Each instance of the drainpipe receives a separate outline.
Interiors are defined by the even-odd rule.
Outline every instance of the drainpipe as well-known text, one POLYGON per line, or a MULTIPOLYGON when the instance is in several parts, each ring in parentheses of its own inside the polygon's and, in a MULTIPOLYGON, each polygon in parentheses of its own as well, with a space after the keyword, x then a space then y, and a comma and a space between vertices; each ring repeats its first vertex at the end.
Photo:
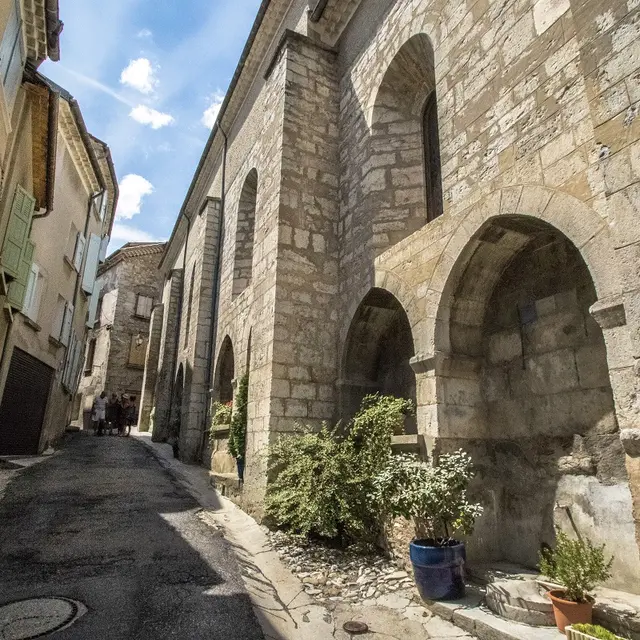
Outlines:
POLYGON ((215 353, 216 330, 218 315, 218 307, 220 266, 222 258, 223 230, 224 225, 226 178, 226 172, 228 141, 227 135, 219 123, 218 128, 224 139, 222 165, 219 230, 217 244, 217 253, 213 277, 209 334, 209 354, 207 362, 207 368, 206 381, 208 386, 207 391, 207 398, 205 404, 204 420, 199 458, 201 462, 209 430, 207 428, 210 418, 214 368, 213 364, 215 353))
POLYGON ((187 276, 187 270, 186 266, 187 258, 187 250, 192 218, 187 215, 185 210, 183 214, 187 221, 187 227, 183 255, 183 280, 178 303, 177 320, 176 325, 177 329, 174 335, 174 356, 172 364, 172 371, 169 401, 168 416, 169 422, 172 416, 177 366, 179 346, 180 330, 182 319, 182 313, 185 296, 185 291, 187 276))

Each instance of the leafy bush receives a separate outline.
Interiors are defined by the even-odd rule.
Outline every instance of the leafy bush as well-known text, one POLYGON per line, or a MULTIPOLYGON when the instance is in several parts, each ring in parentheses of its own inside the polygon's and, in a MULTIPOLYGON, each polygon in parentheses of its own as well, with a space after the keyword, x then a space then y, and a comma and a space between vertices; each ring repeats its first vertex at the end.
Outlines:
POLYGON ((232 402, 222 403, 217 401, 212 404, 212 416, 209 437, 210 444, 212 444, 215 438, 217 429, 221 426, 230 424, 232 416, 232 410, 233 406, 232 402))
POLYGON ((472 534, 476 518, 480 516, 483 510, 479 504, 469 502, 466 489, 473 476, 472 461, 468 454, 460 450, 454 453, 441 455, 435 464, 429 464, 412 455, 397 455, 392 457, 374 480, 374 501, 381 506, 386 516, 418 520, 425 528, 427 537, 446 544, 456 532, 464 534, 472 534))
POLYGON ((248 416, 247 412, 248 398, 248 389, 249 377, 247 372, 239 380, 238 387, 235 398, 235 402, 230 424, 228 446, 229 453, 236 459, 244 459, 246 448, 246 437, 248 416))
POLYGON ((587 539, 581 539, 573 540, 561 531, 557 529, 555 549, 541 552, 539 566, 541 573, 562 586, 564 590, 566 598, 572 601, 581 603, 589 600, 589 594, 598 584, 607 580, 611 576, 610 569, 613 561, 613 557, 606 559, 604 551, 605 545, 595 546, 587 539))
POLYGON ((274 477, 267 490, 266 511, 276 525, 301 535, 313 534, 328 537, 339 537, 344 542, 355 539, 372 541, 377 537, 379 530, 379 507, 371 497, 374 492, 374 477, 391 456, 391 437, 414 407, 409 400, 376 394, 365 397, 358 413, 349 423, 343 433, 339 425, 332 429, 325 425, 317 432, 301 426, 295 433, 282 436, 271 446, 269 471, 274 477))
POLYGON ((588 624, 572 624, 571 628, 600 640, 620 640, 620 636, 617 635, 598 625, 588 624))

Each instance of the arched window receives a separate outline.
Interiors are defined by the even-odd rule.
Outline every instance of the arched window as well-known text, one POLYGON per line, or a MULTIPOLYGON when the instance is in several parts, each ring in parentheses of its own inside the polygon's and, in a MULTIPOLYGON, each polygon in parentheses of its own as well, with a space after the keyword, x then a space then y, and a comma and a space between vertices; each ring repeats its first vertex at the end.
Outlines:
POLYGON ((247 176, 242 189, 238 206, 233 279, 233 297, 238 295, 247 288, 251 281, 252 271, 254 235, 258 178, 257 170, 252 169, 247 176))
POLYGON ((195 263, 192 269, 189 290, 188 302, 186 312, 186 318, 184 340, 184 348, 187 347, 190 330, 191 315, 192 311, 193 297, 194 288, 195 272, 195 263))
POLYGON ((373 213, 373 243, 377 249, 384 250, 410 235, 443 212, 440 147, 433 47, 428 36, 422 33, 412 37, 402 45, 388 66, 379 85, 372 111, 370 149, 376 163, 363 163, 366 168, 361 187, 368 191, 370 200, 368 211, 373 213), (386 193, 381 197, 382 188, 386 193))
POLYGON ((436 91, 434 88, 427 98, 423 113, 423 140, 427 213, 427 223, 443 213, 441 173, 441 164, 436 91))

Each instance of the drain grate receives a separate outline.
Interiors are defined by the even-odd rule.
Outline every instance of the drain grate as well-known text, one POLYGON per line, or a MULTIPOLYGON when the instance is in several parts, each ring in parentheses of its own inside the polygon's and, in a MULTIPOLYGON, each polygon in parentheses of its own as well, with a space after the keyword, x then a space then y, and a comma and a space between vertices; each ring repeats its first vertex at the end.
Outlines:
POLYGON ((66 628, 87 612, 87 608, 81 603, 64 597, 51 596, 25 599, 16 601, 0 606, 0 640, 29 640, 47 635, 66 628))

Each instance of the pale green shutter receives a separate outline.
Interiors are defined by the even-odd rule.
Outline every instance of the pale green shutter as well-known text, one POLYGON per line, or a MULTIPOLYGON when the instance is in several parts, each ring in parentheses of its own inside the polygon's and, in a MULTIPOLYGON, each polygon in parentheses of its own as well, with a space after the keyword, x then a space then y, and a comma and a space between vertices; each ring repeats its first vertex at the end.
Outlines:
POLYGON ((17 276, 9 285, 8 296, 8 302, 16 309, 21 310, 23 306, 33 260, 34 244, 28 239, 24 246, 24 250, 21 258, 17 276))
POLYGON ((1 266, 10 277, 17 278, 25 245, 29 235, 30 227, 35 204, 35 199, 18 185, 15 193, 8 225, 0 259, 1 266))

